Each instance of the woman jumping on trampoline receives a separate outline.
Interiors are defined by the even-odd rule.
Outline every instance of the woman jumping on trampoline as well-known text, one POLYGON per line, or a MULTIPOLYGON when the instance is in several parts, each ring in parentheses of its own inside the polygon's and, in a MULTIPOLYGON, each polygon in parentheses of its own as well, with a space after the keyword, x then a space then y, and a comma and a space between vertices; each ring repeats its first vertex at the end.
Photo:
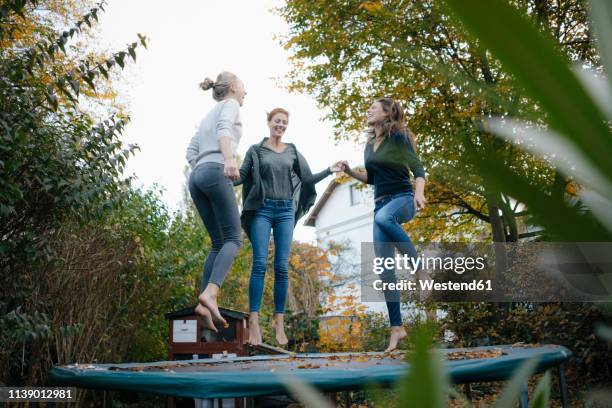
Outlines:
POLYGON ((212 89, 214 100, 218 102, 202 120, 187 149, 186 157, 192 169, 188 184, 190 193, 199 214, 211 238, 212 246, 204 264, 199 297, 195 312, 202 317, 204 326, 213 331, 217 331, 213 321, 223 325, 227 324, 219 312, 217 301, 218 292, 242 244, 240 226, 240 219, 232 182, 240 176, 235 157, 236 152, 242 133, 242 127, 239 112, 246 94, 243 82, 231 72, 221 72, 215 81, 207 78, 199 85, 204 91, 212 89))
MULTIPOLYGON (((402 224, 412 219, 417 211, 423 209, 426 201, 424 196, 425 176, 423 167, 416 154, 416 146, 413 134, 406 126, 402 107, 398 102, 390 98, 379 98, 372 103, 367 111, 367 141, 364 153, 365 170, 351 169, 347 161, 342 161, 342 166, 345 173, 365 183, 374 185, 374 199, 375 203, 373 229, 374 250, 377 257, 394 257, 395 247, 401 253, 413 257, 417 256, 416 250, 402 224), (410 178, 410 171, 415 178, 415 186, 413 190, 410 178)), ((403 328, 398 291, 384 293, 390 321, 391 333, 388 346, 385 351, 392 351, 407 334, 403 328)), ((382 282, 395 282, 395 268, 386 268, 381 275, 382 282)))
POLYGON ((284 346, 288 342, 284 329, 284 318, 288 281, 288 263, 294 228, 297 222, 312 206, 316 198, 315 184, 334 172, 341 171, 339 162, 313 175, 305 158, 299 153, 294 144, 281 141, 288 125, 289 114, 285 109, 275 108, 266 116, 270 134, 259 143, 252 145, 247 152, 240 170, 240 179, 233 184, 243 184, 242 196, 243 200, 242 225, 252 244, 253 257, 249 288, 249 343, 256 345, 261 344, 262 338, 259 323, 259 310, 264 287, 264 278, 266 270, 270 235, 272 230, 274 242, 274 325, 277 343, 284 346))

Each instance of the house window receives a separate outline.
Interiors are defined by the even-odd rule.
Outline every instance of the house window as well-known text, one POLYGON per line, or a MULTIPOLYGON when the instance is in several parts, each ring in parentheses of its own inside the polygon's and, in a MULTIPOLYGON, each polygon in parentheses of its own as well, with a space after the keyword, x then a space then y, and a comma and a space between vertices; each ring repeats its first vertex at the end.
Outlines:
POLYGON ((350 186, 350 205, 353 206, 361 203, 362 201, 362 197, 363 193, 361 189, 358 188, 357 184, 354 184, 350 186))

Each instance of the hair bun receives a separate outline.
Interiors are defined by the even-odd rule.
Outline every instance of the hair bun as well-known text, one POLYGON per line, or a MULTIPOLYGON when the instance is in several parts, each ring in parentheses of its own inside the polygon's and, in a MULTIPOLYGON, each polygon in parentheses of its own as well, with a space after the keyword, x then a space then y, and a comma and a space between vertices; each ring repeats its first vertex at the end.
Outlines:
POLYGON ((200 88, 205 91, 206 91, 212 88, 214 85, 215 84, 213 80, 207 77, 207 78, 203 79, 205 80, 199 84, 200 88))

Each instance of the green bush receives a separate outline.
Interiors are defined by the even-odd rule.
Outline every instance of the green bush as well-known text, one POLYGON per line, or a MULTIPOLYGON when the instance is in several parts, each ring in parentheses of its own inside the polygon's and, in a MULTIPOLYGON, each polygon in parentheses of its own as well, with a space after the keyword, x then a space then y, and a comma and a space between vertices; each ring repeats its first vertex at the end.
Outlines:
MULTIPOLYGON (((48 20, 36 18, 40 6, 46 5, 38 1, 4 1, 0 7, 0 147, 0 314, 0 360, 4 369, 0 376, 0 382, 19 383, 42 378, 45 374, 37 368, 44 365, 47 355, 41 351, 43 339, 62 337, 69 344, 72 334, 82 329, 78 324, 56 325, 53 307, 39 297, 53 282, 47 280, 62 264, 66 242, 73 242, 73 255, 83 248, 78 245, 89 245, 84 253, 103 254, 94 250, 111 239, 113 231, 105 230, 104 218, 123 201, 130 182, 121 176, 127 159, 134 151, 136 146, 124 146, 119 140, 127 119, 114 114, 99 122, 80 108, 79 102, 95 98, 96 87, 109 77, 109 69, 123 68, 129 57, 135 59, 137 43, 132 43, 124 50, 95 61, 67 55, 66 45, 87 30, 103 8, 102 4, 92 9, 70 28, 58 30, 48 20), (29 34, 31 41, 24 43, 21 38, 29 34), (33 32, 25 32, 32 25, 33 32)), ((119 262, 127 259, 131 243, 127 242, 125 247, 113 248, 111 255, 119 262)), ((67 298, 73 295, 68 291, 60 294, 67 298)), ((105 343, 101 333, 97 346, 105 343)), ((140 45, 146 45, 145 37, 140 37, 140 45)), ((113 261, 112 257, 103 259, 106 263, 113 261)), ((85 273, 90 266, 84 263, 85 273)))
POLYGON ((607 342, 594 335, 595 326, 602 323, 612 324, 612 313, 596 304, 580 303, 499 304, 491 303, 452 303, 438 306, 448 314, 440 322, 442 328, 449 330, 456 336, 452 343, 458 347, 466 347, 502 344, 513 344, 519 342, 563 345, 572 351, 573 357, 568 367, 569 373, 574 379, 580 379, 581 384, 607 381, 612 375, 612 350, 607 342))

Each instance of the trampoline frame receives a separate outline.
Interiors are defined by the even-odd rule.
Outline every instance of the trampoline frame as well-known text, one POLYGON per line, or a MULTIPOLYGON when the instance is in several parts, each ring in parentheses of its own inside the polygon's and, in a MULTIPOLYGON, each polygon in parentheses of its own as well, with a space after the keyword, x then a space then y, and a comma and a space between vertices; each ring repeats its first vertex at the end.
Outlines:
MULTIPOLYGON (((205 359, 148 363, 106 364, 86 367, 72 366, 56 367, 50 370, 50 380, 56 384, 104 390, 104 398, 108 398, 108 390, 128 390, 172 396, 212 399, 236 398, 288 394, 281 381, 271 382, 278 373, 273 374, 256 366, 245 375, 239 368, 239 364, 245 363, 288 359, 287 356, 257 356, 220 359, 205 359), (204 364, 220 364, 236 363, 236 367, 229 370, 205 371, 179 371, 175 373, 184 391, 172 390, 168 393, 168 383, 163 383, 163 376, 157 375, 168 369, 132 374, 135 368, 153 366, 157 369, 162 366, 204 364), (232 375, 232 381, 229 385, 219 381, 232 375), (123 372, 119 377, 108 373, 112 370, 123 372), (255 375, 256 382, 249 378, 251 374, 255 375), (188 373, 195 373, 192 378, 188 373), (257 385, 265 388, 256 389, 257 385)), ((532 357, 540 358, 534 374, 556 367, 559 378, 560 393, 563 407, 569 407, 567 384, 565 376, 565 365, 572 353, 564 347, 552 345, 537 347, 526 345, 515 347, 507 345, 471 348, 441 349, 442 352, 469 351, 500 349, 505 352, 501 357, 452 360, 445 360, 445 368, 452 384, 464 384, 467 400, 472 401, 471 383, 509 380, 521 363, 532 357)), ((363 389, 368 379, 385 387, 392 386, 407 368, 399 364, 390 365, 381 363, 356 370, 325 368, 314 374, 309 370, 296 370, 305 381, 318 388, 321 392, 334 394, 342 391, 363 389)), ((353 356, 386 357, 384 353, 314 353, 292 355, 297 359, 329 359, 353 356)), ((528 389, 526 381, 519 401, 521 408, 528 406, 528 389)))

